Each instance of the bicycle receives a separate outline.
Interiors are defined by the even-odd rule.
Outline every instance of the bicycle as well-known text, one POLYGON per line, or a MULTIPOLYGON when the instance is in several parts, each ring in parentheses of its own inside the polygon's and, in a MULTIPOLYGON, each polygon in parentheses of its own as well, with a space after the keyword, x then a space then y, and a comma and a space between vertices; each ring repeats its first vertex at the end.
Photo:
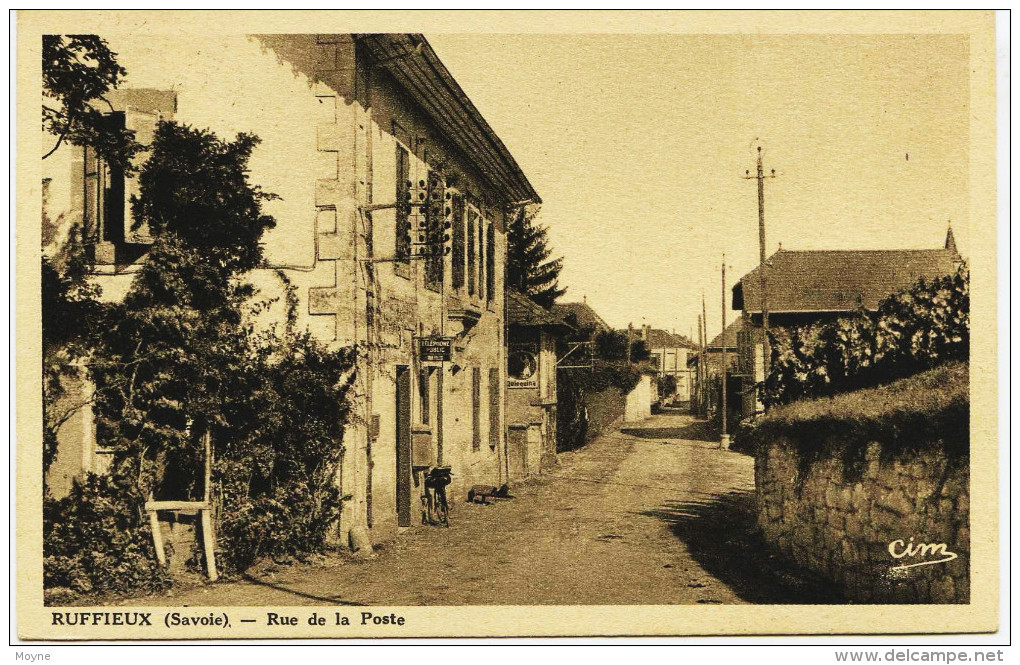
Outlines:
POLYGON ((423 513, 423 524, 427 522, 432 525, 441 524, 448 528, 450 524, 449 519, 449 505, 445 488, 452 482, 452 467, 432 467, 425 476, 424 480, 423 513))

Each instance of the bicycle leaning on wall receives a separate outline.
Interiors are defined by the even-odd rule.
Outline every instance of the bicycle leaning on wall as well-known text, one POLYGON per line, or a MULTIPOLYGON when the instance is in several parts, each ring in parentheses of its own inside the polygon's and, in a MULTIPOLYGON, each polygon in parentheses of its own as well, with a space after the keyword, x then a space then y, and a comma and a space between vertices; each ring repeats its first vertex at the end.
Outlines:
POLYGON ((424 493, 422 497, 422 523, 434 525, 441 524, 449 528, 449 505, 445 488, 452 483, 452 468, 448 466, 430 468, 424 478, 424 493))

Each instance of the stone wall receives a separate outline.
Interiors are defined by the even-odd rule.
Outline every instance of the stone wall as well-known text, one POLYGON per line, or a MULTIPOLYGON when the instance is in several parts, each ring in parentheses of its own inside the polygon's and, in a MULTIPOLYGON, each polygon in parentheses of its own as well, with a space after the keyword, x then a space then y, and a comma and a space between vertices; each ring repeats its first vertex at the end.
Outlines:
POLYGON ((758 521, 767 544, 786 556, 842 586, 849 600, 870 603, 969 603, 969 469, 966 457, 947 450, 940 440, 914 446, 908 451, 875 441, 864 445, 835 435, 811 442, 809 447, 780 436, 758 446, 755 469, 758 521), (896 567, 947 558, 940 551, 931 551, 932 544, 942 544, 958 558, 942 563, 933 563, 892 570, 896 567))

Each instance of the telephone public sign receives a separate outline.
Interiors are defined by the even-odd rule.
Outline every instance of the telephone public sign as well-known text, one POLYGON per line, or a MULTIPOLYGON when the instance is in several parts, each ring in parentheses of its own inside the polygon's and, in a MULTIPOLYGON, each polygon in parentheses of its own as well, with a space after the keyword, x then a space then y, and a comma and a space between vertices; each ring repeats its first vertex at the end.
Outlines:
POLYGON ((418 343, 420 360, 427 362, 445 362, 451 360, 452 346, 452 338, 438 337, 431 337, 427 338, 419 338, 418 343))

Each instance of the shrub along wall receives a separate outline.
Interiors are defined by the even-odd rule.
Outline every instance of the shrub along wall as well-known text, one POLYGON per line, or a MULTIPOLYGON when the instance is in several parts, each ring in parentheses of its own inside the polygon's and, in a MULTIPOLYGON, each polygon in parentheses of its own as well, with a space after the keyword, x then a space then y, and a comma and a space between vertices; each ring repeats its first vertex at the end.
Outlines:
POLYGON ((831 399, 807 400, 774 410, 752 428, 744 426, 737 435, 755 447, 758 522, 767 543, 785 556, 841 585, 848 597, 861 603, 969 603, 969 412, 967 364, 954 363, 885 386, 841 395, 831 399), (902 568, 896 567, 948 558, 952 552, 956 559, 902 568))
POLYGON ((615 422, 623 417, 626 403, 626 394, 632 390, 640 378, 640 372, 622 363, 597 360, 592 370, 582 369, 561 372, 557 378, 557 452, 571 450, 584 445, 603 432, 615 422))
POLYGON ((830 322, 786 329, 774 328, 771 335, 772 357, 769 376, 764 383, 762 399, 767 407, 791 402, 804 397, 816 397, 869 387, 914 374, 950 360, 966 360, 969 355, 969 269, 962 263, 955 274, 927 280, 922 279, 912 287, 887 297, 874 312, 862 310, 830 322))

